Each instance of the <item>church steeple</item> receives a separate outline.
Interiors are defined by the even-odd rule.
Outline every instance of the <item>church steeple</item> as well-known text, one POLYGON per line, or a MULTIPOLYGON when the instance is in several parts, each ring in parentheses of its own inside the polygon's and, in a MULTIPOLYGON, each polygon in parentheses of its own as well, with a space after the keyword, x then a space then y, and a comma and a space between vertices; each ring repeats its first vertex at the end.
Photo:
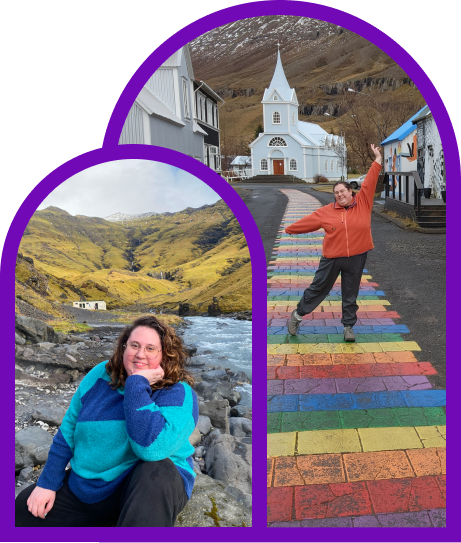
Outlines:
POLYGON ((290 88, 290 87, 283 69, 280 53, 280 48, 277 54, 277 61, 275 69, 269 88, 265 90, 263 98, 263 102, 269 99, 275 89, 279 93, 281 101, 289 102, 293 101, 297 102, 296 93, 295 95, 294 89, 290 88))

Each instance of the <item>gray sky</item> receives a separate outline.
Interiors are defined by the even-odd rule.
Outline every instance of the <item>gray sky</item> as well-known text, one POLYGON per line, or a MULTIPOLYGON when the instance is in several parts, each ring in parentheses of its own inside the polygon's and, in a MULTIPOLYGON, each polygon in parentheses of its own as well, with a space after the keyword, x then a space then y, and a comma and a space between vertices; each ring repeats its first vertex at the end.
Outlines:
POLYGON ((70 178, 54 190, 42 203, 38 209, 54 206, 61 208, 73 215, 83 215, 103 218, 118 212, 129 214, 135 214, 149 212, 175 212, 190 207, 198 207, 215 202, 220 199, 219 195, 196 177, 178 168, 154 161, 138 160, 119 160, 98 165, 81 172, 70 178))

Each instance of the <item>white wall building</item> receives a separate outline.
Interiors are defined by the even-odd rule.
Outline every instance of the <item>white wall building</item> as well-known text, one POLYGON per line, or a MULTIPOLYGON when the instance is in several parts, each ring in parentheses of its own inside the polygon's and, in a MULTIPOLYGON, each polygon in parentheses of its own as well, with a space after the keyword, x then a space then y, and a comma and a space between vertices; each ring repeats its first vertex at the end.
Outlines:
POLYGON ((106 302, 102 301, 80 301, 76 302, 73 302, 73 307, 75 307, 90 310, 106 310, 106 302))
POLYGON ((290 87, 285 75, 281 61, 280 52, 278 52, 276 66, 271 83, 264 93, 262 102, 263 106, 263 113, 264 131, 250 144, 252 161, 252 168, 260 175, 293 175, 309 182, 313 182, 314 176, 318 174, 326 177, 331 181, 340 180, 342 175, 346 178, 346 150, 344 138, 329 134, 317 124, 298 121, 298 102, 295 90, 290 87))

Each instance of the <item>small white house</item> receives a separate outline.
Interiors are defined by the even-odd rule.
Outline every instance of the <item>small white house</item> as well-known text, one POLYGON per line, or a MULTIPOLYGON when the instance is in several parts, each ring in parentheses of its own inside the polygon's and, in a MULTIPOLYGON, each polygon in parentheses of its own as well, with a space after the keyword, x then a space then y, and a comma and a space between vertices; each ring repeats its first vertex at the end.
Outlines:
POLYGON ((106 302, 102 301, 80 301, 76 302, 73 302, 73 307, 75 307, 90 310, 106 310, 106 302))
POLYGON ((231 163, 231 169, 235 172, 239 172, 239 171, 251 169, 251 157, 249 156, 236 156, 234 160, 231 163))

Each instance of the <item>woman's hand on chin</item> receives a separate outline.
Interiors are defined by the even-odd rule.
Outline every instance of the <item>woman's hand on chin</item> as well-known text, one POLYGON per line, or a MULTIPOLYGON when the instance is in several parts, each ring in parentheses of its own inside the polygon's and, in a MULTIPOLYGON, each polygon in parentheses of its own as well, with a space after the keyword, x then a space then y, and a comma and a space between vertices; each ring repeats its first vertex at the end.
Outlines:
POLYGON ((144 377, 148 380, 151 386, 164 377, 164 372, 163 367, 159 366, 154 369, 136 369, 131 375, 140 375, 144 377))

